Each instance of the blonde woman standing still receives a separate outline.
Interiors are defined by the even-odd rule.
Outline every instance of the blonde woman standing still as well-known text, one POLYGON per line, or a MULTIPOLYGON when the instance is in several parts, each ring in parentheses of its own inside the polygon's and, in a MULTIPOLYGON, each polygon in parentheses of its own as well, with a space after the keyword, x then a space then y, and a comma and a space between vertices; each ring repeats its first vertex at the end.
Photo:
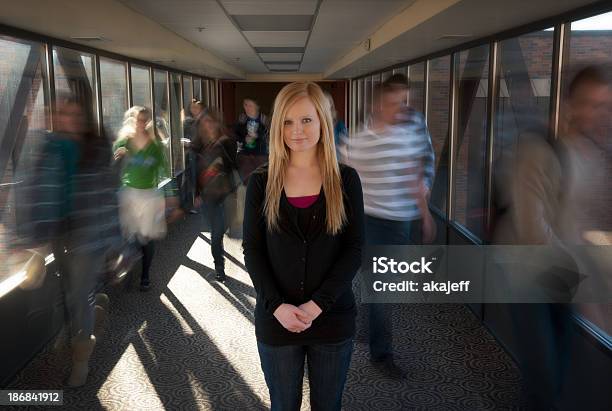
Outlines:
POLYGON ((276 98, 271 122, 269 163, 256 170, 249 180, 246 196, 243 245, 246 266, 257 292, 255 315, 256 334, 261 363, 270 394, 272 410, 300 410, 304 364, 307 358, 310 387, 310 405, 313 410, 339 410, 352 352, 356 310, 351 284, 361 262, 364 217, 361 184, 355 169, 337 163, 333 138, 333 123, 329 104, 319 86, 313 83, 293 83, 284 87, 276 98))

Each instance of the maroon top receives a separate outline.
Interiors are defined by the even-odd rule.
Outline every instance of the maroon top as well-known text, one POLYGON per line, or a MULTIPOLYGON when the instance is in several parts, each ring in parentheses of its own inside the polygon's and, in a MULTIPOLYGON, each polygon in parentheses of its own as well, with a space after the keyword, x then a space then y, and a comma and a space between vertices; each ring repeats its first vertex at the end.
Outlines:
POLYGON ((318 198, 318 194, 316 195, 307 196, 293 197, 287 197, 287 199, 291 205, 297 208, 307 208, 314 204, 318 198))

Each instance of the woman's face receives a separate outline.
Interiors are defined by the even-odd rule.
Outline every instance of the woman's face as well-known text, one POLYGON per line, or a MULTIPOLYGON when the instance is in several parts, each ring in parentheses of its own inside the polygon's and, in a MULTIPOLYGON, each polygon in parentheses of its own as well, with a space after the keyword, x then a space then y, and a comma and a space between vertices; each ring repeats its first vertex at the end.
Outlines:
POLYGON ((139 133, 144 133, 146 129, 146 126, 149 121, 149 118, 147 114, 143 112, 139 113, 136 119, 136 131, 139 133))
POLYGON ((207 139, 216 138, 217 130, 217 123, 213 119, 208 116, 205 116, 200 123, 201 125, 201 129, 203 132, 203 136, 207 138, 207 139))
POLYGON ((190 112, 193 118, 195 118, 201 113, 202 109, 200 105, 195 103, 191 103, 190 108, 190 112))
POLYGON ((309 97, 302 97, 289 107, 283 125, 283 135, 284 143, 294 152, 303 152, 315 150, 320 138, 321 130, 320 120, 315 107, 309 97))
POLYGON ((62 103, 58 105, 56 123, 56 129, 59 131, 72 134, 81 134, 85 132, 86 124, 85 116, 82 109, 78 104, 72 103, 62 103))

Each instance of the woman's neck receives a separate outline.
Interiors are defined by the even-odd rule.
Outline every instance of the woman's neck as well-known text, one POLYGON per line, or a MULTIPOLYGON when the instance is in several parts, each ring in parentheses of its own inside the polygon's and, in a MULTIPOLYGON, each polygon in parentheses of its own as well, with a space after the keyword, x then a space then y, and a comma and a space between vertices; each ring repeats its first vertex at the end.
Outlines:
POLYGON ((319 166, 316 147, 313 149, 308 151, 298 152, 291 152, 290 155, 289 166, 296 168, 303 168, 301 169, 317 167, 319 166))

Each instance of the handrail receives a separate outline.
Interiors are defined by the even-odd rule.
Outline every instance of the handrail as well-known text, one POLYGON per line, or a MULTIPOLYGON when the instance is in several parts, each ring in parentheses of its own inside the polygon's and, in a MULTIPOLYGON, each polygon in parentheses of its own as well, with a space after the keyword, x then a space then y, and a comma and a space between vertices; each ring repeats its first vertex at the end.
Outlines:
POLYGON ((30 255, 28 259, 26 255, 21 259, 14 261, 15 257, 7 259, 13 270, 7 277, 0 282, 0 298, 10 293, 17 288, 26 289, 28 290, 37 288, 41 286, 44 280, 47 271, 46 267, 53 259, 52 253, 45 258, 35 250, 27 250, 30 255))

